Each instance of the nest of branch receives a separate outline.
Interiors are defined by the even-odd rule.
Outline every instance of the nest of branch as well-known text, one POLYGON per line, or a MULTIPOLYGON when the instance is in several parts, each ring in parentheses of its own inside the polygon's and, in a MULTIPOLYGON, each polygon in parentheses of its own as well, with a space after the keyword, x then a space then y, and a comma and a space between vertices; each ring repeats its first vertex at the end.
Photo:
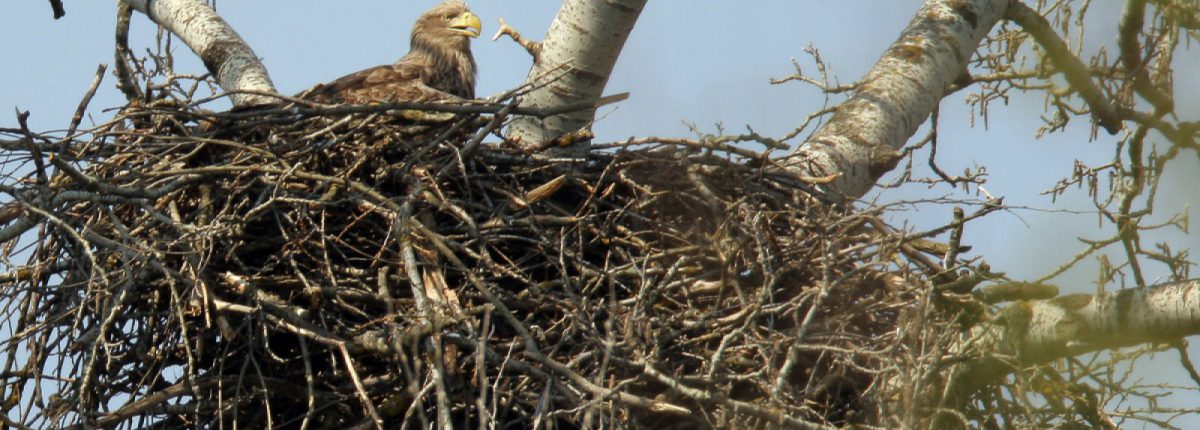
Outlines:
POLYGON ((26 363, 4 373, 9 397, 34 391, 41 423, 56 426, 303 428, 427 428, 438 419, 463 428, 595 427, 696 428, 803 427, 884 422, 889 413, 881 396, 900 396, 892 386, 913 360, 901 345, 914 329, 909 313, 927 276, 869 211, 853 212, 819 203, 795 179, 723 150, 666 145, 590 154, 586 159, 553 159, 482 143, 503 121, 473 114, 422 124, 387 108, 321 111, 286 109, 206 116, 190 108, 130 108, 83 140, 38 143, 48 152, 62 147, 45 181, 29 186, 22 212, 42 226, 27 265, 7 276, 20 332, 9 345, 9 363, 26 363))

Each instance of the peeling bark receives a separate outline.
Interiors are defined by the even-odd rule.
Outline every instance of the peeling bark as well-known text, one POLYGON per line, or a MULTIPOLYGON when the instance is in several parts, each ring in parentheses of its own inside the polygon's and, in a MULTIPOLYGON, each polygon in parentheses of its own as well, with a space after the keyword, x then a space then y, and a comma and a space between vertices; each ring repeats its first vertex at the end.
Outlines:
POLYGON ((275 88, 265 67, 250 47, 214 10, 201 0, 121 0, 126 3, 178 37, 197 54, 222 88, 229 93, 235 107, 241 107, 270 104, 276 100, 265 95, 237 93, 241 90, 262 93, 276 93, 275 88))

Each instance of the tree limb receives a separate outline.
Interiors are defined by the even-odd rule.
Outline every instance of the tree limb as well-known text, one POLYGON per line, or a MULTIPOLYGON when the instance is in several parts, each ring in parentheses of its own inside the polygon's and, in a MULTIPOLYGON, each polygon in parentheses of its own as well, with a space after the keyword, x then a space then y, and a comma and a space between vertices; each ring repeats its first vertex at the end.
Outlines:
POLYGON ((866 193, 882 175, 894 168, 901 158, 899 150, 924 122, 965 69, 976 48, 1002 16, 1012 2, 1005 0, 985 0, 963 1, 936 0, 925 3, 898 39, 861 81, 861 85, 852 97, 841 104, 826 125, 815 132, 813 136, 782 161, 790 173, 812 177, 839 176, 824 188, 833 200, 855 199, 866 193))
POLYGON ((1003 310, 991 321, 977 326, 955 349, 959 353, 976 358, 959 365, 955 372, 960 385, 951 388, 962 398, 1019 368, 1092 352, 1156 342, 1174 342, 1185 336, 1200 334, 1200 279, 1144 288, 1133 288, 1093 295, 1075 294, 1044 300, 1016 302, 1003 310))
POLYGON ((1165 113, 1173 110, 1174 102, 1168 92, 1155 86, 1140 55, 1141 47, 1137 41, 1144 24, 1146 0, 1128 0, 1118 27, 1118 42, 1122 64, 1126 70, 1132 76, 1134 90, 1152 104, 1156 111, 1165 113))
MULTIPOLYGON (((526 80, 534 89, 519 100, 522 106, 533 108, 552 108, 600 98, 620 52, 647 0, 612 0, 603 2, 588 0, 565 0, 540 47, 540 52, 526 80)), ((507 137, 516 141, 524 148, 535 148, 546 142, 588 126, 594 119, 595 109, 587 109, 544 118, 516 117, 509 126, 507 137)), ((585 152, 589 142, 582 139, 564 150, 573 153, 585 152)))
POLYGON ((1013 1, 1006 12, 1005 18, 1017 23, 1046 50, 1046 56, 1062 73, 1073 91, 1077 91, 1083 100, 1090 108, 1097 122, 1111 134, 1117 134, 1122 128, 1122 118, 1116 107, 1111 104, 1101 89, 1091 80, 1088 68, 1072 53, 1067 45, 1055 32, 1049 22, 1035 11, 1019 1, 1013 1))
MULTIPOLYGON (((184 41, 200 58, 226 93, 245 90, 276 92, 265 67, 250 47, 214 10, 201 0, 122 0, 184 41)), ((273 99, 251 94, 235 94, 231 96, 235 107, 252 106, 272 103, 273 99)))

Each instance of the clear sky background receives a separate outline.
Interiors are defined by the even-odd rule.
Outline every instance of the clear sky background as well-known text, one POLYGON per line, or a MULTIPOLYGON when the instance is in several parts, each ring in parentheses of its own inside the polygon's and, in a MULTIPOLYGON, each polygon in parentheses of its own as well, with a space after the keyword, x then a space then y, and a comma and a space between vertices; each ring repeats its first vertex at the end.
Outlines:
MULTIPOLYGON (((764 135, 781 136, 826 102, 826 96, 804 84, 769 85, 768 79, 795 73, 791 61, 795 57, 811 75, 817 72, 802 50, 809 45, 818 48, 840 83, 850 83, 862 76, 910 20, 920 0, 758 0, 751 2, 704 0, 654 0, 648 4, 619 61, 606 93, 631 92, 630 99, 606 110, 596 128, 599 142, 636 136, 691 136, 685 121, 713 133, 719 123, 735 134, 749 125, 764 135)), ((975 247, 968 257, 983 255, 993 268, 1019 280, 1033 280, 1053 270, 1085 246, 1076 238, 1101 239, 1112 233, 1101 229, 1085 191, 1076 191, 1056 201, 1039 193, 1070 174, 1076 159, 1095 166, 1112 159, 1116 138, 1102 134, 1093 141, 1087 120, 1075 119, 1066 132, 1035 140, 1044 105, 1040 95, 1012 97, 1007 104, 993 103, 987 128, 977 117, 973 127, 964 99, 969 90, 950 96, 942 104, 938 165, 951 174, 987 166, 989 193, 1020 209, 992 215, 968 225, 963 243, 975 247)), ((410 25, 434 0, 258 0, 217 2, 218 10, 263 58, 279 91, 290 94, 360 69, 394 61, 407 51, 410 25)), ((100 63, 112 63, 115 1, 66 1, 67 16, 55 22, 46 0, 0 2, 0 126, 16 126, 13 108, 32 111, 31 125, 37 132, 64 128, 100 63)), ((524 81, 531 58, 511 40, 490 41, 500 17, 528 37, 540 40, 557 10, 558 1, 469 1, 484 23, 483 36, 472 45, 481 70, 476 93, 485 96, 509 90, 524 81)), ((1195 153, 1185 153, 1164 179, 1154 218, 1160 222, 1200 201, 1200 170, 1195 153)), ((1089 53, 1103 46, 1114 53, 1120 2, 1093 2, 1083 43, 1089 53)), ((1200 69, 1200 52, 1180 50, 1176 71, 1179 114, 1186 121, 1200 117, 1195 71, 1200 69)), ((951 217, 951 206, 928 206, 892 214, 892 225, 919 229, 945 224, 951 217)), ((908 186, 871 195, 883 201, 943 197, 973 198, 978 196, 948 187, 908 186)), ((1067 292, 1096 292, 1096 259, 1054 280, 1067 292)), ((1165 241, 1174 249, 1200 250, 1200 232, 1145 235, 1143 246, 1165 241)), ((109 75, 88 111, 98 121, 108 117, 101 109, 124 104, 109 75)), ((135 13, 131 41, 137 49, 153 46, 154 25, 135 13)), ((1187 381, 1171 353, 1157 371, 1144 374, 1150 380, 1187 381)), ((205 70, 182 43, 176 43, 177 72, 202 74, 205 70)), ((1147 264, 1146 277, 1151 284, 1167 275, 1162 265, 1147 264)), ((1193 359, 1200 357, 1200 347, 1192 346, 1193 359)), ((1114 248, 1112 261, 1124 261, 1114 248)), ((1194 407, 1195 396, 1181 404, 1194 407)))

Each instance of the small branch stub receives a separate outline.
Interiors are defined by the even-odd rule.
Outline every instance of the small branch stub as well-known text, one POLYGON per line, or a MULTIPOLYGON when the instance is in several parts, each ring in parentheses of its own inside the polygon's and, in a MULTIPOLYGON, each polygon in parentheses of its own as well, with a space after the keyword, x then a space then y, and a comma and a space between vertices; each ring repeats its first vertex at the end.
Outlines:
POLYGON ((539 61, 542 44, 539 42, 525 38, 516 30, 507 24, 506 20, 502 19, 498 19, 500 26, 497 32, 493 35, 492 40, 495 41, 506 35, 525 49, 533 58, 535 63, 539 61))

